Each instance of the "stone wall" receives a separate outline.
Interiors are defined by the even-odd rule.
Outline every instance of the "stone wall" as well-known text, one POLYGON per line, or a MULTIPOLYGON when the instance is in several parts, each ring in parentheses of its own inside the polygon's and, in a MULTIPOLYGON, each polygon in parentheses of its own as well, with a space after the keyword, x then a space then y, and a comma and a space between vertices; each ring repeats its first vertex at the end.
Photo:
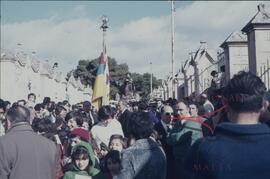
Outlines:
POLYGON ((37 102, 42 102, 43 98, 47 96, 56 102, 65 100, 69 100, 70 103, 73 104, 87 100, 91 101, 92 89, 89 87, 87 88, 82 85, 79 80, 73 79, 66 81, 64 74, 56 68, 53 68, 49 63, 38 60, 33 57, 21 52, 16 53, 9 50, 1 49, 0 70, 0 78, 1 82, 0 91, 0 98, 14 102, 21 99, 27 99, 27 95, 32 92, 36 94, 37 98, 37 102))

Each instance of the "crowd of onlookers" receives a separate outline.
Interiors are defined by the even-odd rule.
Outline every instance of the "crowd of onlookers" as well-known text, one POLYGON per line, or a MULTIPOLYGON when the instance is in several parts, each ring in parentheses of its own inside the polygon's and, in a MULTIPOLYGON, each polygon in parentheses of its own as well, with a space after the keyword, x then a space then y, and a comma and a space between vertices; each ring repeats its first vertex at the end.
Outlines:
POLYGON ((232 78, 225 87, 210 94, 204 93, 197 98, 189 97, 180 100, 172 99, 165 101, 142 101, 130 103, 124 100, 120 100, 117 106, 103 105, 97 111, 89 101, 72 105, 67 101, 56 102, 47 97, 40 103, 36 103, 36 95, 32 92, 27 96, 27 100, 20 100, 12 104, 8 101, 0 100, 0 142, 0 179, 76 179, 90 177, 94 178, 115 179, 179 179, 200 178, 209 179, 270 178, 270 124, 269 95, 262 81, 256 76, 246 72, 241 72, 232 78))

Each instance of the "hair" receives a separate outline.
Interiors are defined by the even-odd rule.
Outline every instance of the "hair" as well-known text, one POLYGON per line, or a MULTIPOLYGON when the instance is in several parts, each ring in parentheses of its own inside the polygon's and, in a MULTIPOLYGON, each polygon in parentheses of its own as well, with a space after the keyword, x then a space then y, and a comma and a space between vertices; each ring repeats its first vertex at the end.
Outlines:
POLYGON ((162 106, 161 110, 161 114, 163 114, 165 112, 165 108, 169 108, 170 107, 173 111, 173 108, 169 105, 166 105, 162 106))
POLYGON ((34 96, 35 101, 36 99, 36 95, 34 93, 30 93, 28 94, 28 98, 29 100, 30 96, 34 96))
POLYGON ((131 117, 130 118, 130 131, 132 135, 133 136, 134 136, 136 140, 150 137, 153 131, 154 124, 151 120, 148 113, 142 112, 138 112, 136 113, 132 113, 131 117))
POLYGON ((40 104, 36 104, 34 108, 35 111, 39 111, 43 108, 44 110, 44 105, 39 103, 40 104))
POLYGON ((26 105, 26 101, 23 99, 19 100, 17 102, 18 105, 20 102, 23 102, 23 105, 26 105))
POLYGON ((147 110, 148 106, 146 102, 142 101, 138 104, 138 107, 139 111, 147 110))
POLYGON ((214 70, 209 74, 213 77, 217 74, 218 74, 218 72, 214 70))
POLYGON ((79 111, 72 111, 68 113, 67 114, 65 118, 66 123, 67 122, 71 119, 73 118, 76 122, 79 128, 80 127, 81 127, 84 121, 85 120, 86 120, 84 116, 82 115, 81 110, 77 110, 79 111))
POLYGON ((109 158, 113 163, 117 163, 121 164, 121 153, 119 151, 115 150, 110 150, 112 151, 109 151, 105 157, 105 169, 108 173, 109 172, 108 165, 107 165, 109 158))
POLYGON ((228 83, 224 90, 224 96, 227 103, 230 108, 234 111, 239 113, 242 112, 259 112, 259 111, 262 107, 263 101, 265 97, 266 92, 266 88, 265 85, 260 78, 253 74, 249 72, 240 71, 238 74, 234 75, 234 76, 228 83))
POLYGON ((49 117, 44 117, 46 118, 43 118, 39 120, 35 123, 32 123, 32 127, 35 132, 44 133, 56 133, 57 129, 56 131, 56 127, 54 123, 52 123, 49 117))
POLYGON ((7 115, 7 116, 9 120, 12 124, 22 122, 28 122, 29 124, 30 120, 30 111, 26 107, 19 105, 16 104, 14 105, 8 110, 7 115))
POLYGON ((65 100, 61 103, 65 106, 65 105, 69 105, 70 106, 69 102, 66 100, 65 100))
POLYGON ((188 106, 193 105, 195 105, 197 108, 197 110, 199 106, 198 102, 193 101, 189 101, 188 106))
POLYGON ((56 106, 55 102, 53 101, 51 101, 48 106, 48 109, 47 110, 51 113, 55 110, 56 106))
POLYGON ((49 105, 49 104, 51 101, 50 97, 44 97, 43 102, 42 104, 45 105, 49 105))
POLYGON ((4 101, 5 109, 6 110, 8 105, 12 104, 9 102, 11 101, 4 101))
POLYGON ((6 107, 5 103, 1 98, 0 100, 0 108, 4 110, 4 113, 6 111, 6 107))
POLYGON ((85 101, 82 103, 84 108, 86 107, 88 107, 86 108, 91 107, 91 103, 89 101, 85 101))
POLYGON ((58 115, 56 116, 60 115, 60 114, 63 110, 66 111, 66 109, 61 105, 56 105, 55 110, 55 115, 58 115))
POLYGON ((177 104, 182 103, 188 108, 189 104, 190 101, 191 103, 191 100, 186 100, 182 99, 178 101, 175 105, 179 105, 177 104))
MULTIPOLYGON (((73 164, 76 166, 75 160, 81 159, 80 158, 82 155, 84 159, 88 159, 87 158, 89 159, 89 163, 87 168, 88 168, 88 167, 93 165, 93 161, 91 161, 91 159, 89 155, 90 155, 89 152, 86 147, 82 146, 78 146, 78 148, 77 146, 73 152, 72 152, 71 156, 73 164)), ((87 169, 85 170, 88 171, 87 169)))
POLYGON ((105 105, 103 106, 99 109, 98 114, 99 120, 106 120, 110 118, 112 118, 112 117, 114 114, 112 109, 109 105, 105 105))
POLYGON ((123 137, 124 136, 117 134, 115 134, 110 137, 109 146, 111 145, 112 140, 117 139, 119 139, 123 147, 123 149, 127 148, 127 139, 123 137))

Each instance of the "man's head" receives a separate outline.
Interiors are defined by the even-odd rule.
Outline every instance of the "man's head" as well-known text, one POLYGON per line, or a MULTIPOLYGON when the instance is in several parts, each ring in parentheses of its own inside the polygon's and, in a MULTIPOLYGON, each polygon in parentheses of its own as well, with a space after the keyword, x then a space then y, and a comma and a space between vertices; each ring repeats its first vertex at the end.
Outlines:
POLYGON ((138 112, 136 113, 132 113, 130 120, 130 130, 131 134, 136 140, 141 139, 147 138, 150 137, 153 131, 154 124, 151 120, 148 113, 142 112, 138 112))
POLYGON ((179 115, 181 117, 185 117, 190 116, 189 111, 188 104, 186 102, 182 101, 181 101, 177 103, 175 107, 175 114, 179 115))
POLYGON ((62 103, 67 112, 70 112, 70 106, 71 106, 67 100, 64 100, 62 103))
POLYGON ((203 93, 200 97, 200 104, 204 104, 208 99, 207 94, 203 93))
POLYGON ((84 101, 83 104, 83 109, 85 112, 89 112, 91 110, 91 106, 92 106, 90 102, 88 101, 84 101))
POLYGON ((190 102, 189 105, 189 111, 191 116, 198 116, 198 104, 194 102, 190 102))
POLYGON ((28 93, 28 101, 32 101, 31 102, 35 103, 36 99, 36 95, 34 93, 30 93, 29 95, 28 93))
POLYGON ((217 77, 218 76, 218 72, 214 70, 213 70, 210 75, 213 77, 217 77))
POLYGON ((127 101, 123 100, 119 101, 118 107, 119 105, 119 109, 122 113, 128 106, 128 105, 127 101))
POLYGON ((228 105, 229 111, 231 111, 235 113, 260 113, 265 110, 266 110, 269 104, 265 99, 266 92, 266 88, 265 85, 260 78, 253 74, 249 72, 247 72, 241 71, 232 78, 228 83, 224 90, 224 96, 226 101, 228 105))
POLYGON ((11 127, 10 126, 11 125, 21 122, 28 122, 29 124, 30 120, 30 112, 26 107, 19 105, 14 105, 8 110, 7 115, 8 125, 10 125, 7 127, 11 127))
POLYGON ((43 119, 44 113, 44 108, 43 104, 36 104, 34 108, 35 111, 35 115, 36 117, 41 119, 42 117, 43 119))
POLYGON ((50 97, 44 97, 43 101, 42 105, 43 104, 46 109, 47 109, 51 101, 50 97))
POLYGON ((161 110, 161 120, 167 124, 169 124, 171 121, 172 117, 174 113, 174 112, 171 106, 167 105, 165 105, 161 110))
POLYGON ((63 119, 64 119, 67 113, 66 107, 65 109, 64 106, 60 105, 57 105, 55 109, 55 115, 62 118, 63 119))
POLYGON ((6 112, 5 105, 4 101, 1 99, 0 100, 0 122, 2 118, 3 119, 4 119, 5 113, 6 112))
POLYGON ((98 116, 101 122, 103 122, 108 123, 105 121, 108 121, 108 119, 111 119, 113 115, 113 111, 111 107, 109 105, 105 105, 101 107, 98 112, 98 116))

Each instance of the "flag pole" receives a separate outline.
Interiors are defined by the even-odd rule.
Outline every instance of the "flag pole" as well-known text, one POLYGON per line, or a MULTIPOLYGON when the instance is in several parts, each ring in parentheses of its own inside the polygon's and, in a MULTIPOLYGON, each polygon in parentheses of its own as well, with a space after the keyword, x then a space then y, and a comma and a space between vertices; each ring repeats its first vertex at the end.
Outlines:
POLYGON ((174 16, 175 8, 175 4, 174 0, 171 0, 171 51, 172 55, 171 58, 171 62, 172 78, 172 98, 175 98, 176 97, 175 92, 174 73, 174 60, 175 56, 174 47, 174 34, 175 36, 174 32, 175 34, 174 29, 174 16))

